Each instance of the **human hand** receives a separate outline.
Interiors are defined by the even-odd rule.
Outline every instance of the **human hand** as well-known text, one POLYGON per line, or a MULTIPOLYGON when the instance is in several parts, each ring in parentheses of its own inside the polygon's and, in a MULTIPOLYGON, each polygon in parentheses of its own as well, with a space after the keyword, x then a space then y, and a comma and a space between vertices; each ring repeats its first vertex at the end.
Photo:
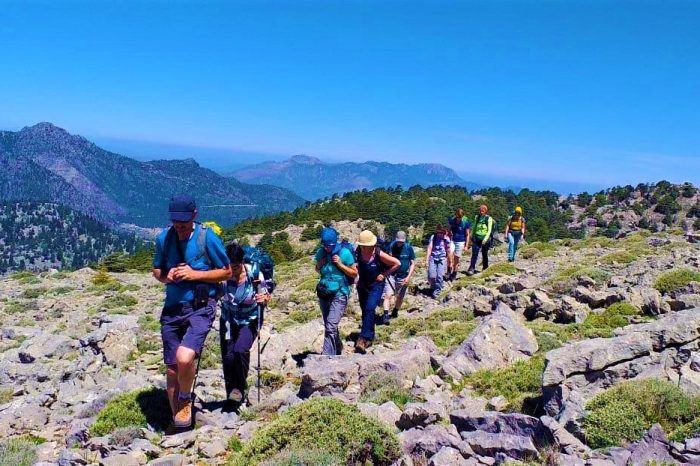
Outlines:
POLYGON ((166 277, 166 283, 173 283, 177 281, 175 278, 175 274, 176 268, 171 268, 168 272, 167 276, 166 277))
POLYGON ((177 266, 174 270, 174 277, 175 281, 193 281, 197 279, 198 275, 198 271, 193 270, 188 264, 182 264, 177 266))
POLYGON ((383 274, 379 274, 376 279, 377 283, 378 282, 384 281, 385 277, 383 274))
POLYGON ((259 304, 263 304, 263 305, 268 303, 270 299, 270 294, 265 291, 266 292, 257 293, 255 297, 256 302, 259 304))

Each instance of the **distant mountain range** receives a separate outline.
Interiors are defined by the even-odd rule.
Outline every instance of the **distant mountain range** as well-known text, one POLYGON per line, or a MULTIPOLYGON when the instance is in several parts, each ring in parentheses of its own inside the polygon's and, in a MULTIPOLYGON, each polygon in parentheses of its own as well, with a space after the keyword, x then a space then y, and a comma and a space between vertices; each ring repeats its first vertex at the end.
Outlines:
POLYGON ((67 206, 107 223, 115 224, 124 223, 147 227, 162 226, 168 224, 167 207, 169 196, 178 193, 189 193, 195 197, 200 211, 200 219, 214 220, 226 226, 249 217, 295 208, 304 202, 299 196, 283 188, 245 184, 202 167, 192 159, 142 162, 104 150, 81 136, 75 136, 49 123, 40 123, 17 132, 0 131, 0 201, 49 201, 67 206))
POLYGON ((471 190, 480 189, 486 186, 465 181, 451 169, 440 164, 422 164, 412 165, 370 161, 362 163, 326 163, 316 158, 303 155, 297 155, 280 162, 266 162, 242 168, 228 175, 246 183, 274 185, 288 189, 309 200, 315 200, 356 190, 392 187, 400 185, 406 188, 416 185, 425 187, 433 185, 459 185, 471 190))

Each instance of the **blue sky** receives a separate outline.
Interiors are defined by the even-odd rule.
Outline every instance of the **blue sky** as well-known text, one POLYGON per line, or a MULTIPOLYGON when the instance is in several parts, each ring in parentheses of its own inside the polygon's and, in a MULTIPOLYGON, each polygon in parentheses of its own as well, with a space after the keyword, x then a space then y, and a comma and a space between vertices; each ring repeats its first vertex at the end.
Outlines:
POLYGON ((220 167, 303 153, 330 160, 383 160, 397 162, 441 162, 474 178, 605 185, 661 180, 700 182, 700 1, 422 1, 267 1, 225 2, 33 1, 0 1, 0 42, 3 51, 0 75, 0 128, 15 129, 46 120, 133 156, 150 157, 156 152, 179 157, 188 152, 220 167))

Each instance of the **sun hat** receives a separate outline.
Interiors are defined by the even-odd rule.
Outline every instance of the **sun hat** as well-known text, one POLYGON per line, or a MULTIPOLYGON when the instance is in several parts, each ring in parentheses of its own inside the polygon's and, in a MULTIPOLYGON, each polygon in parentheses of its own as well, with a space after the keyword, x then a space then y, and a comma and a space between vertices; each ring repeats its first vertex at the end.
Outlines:
POLYGON ((370 230, 365 230, 360 233, 359 238, 356 245, 363 246, 374 246, 377 242, 377 238, 370 230))
POLYGON ((405 232, 403 231, 398 231, 395 236, 395 241, 400 242, 405 242, 407 238, 407 236, 405 232))
POLYGON ((173 196, 170 200, 169 205, 169 213, 171 221, 175 221, 186 222, 192 220, 194 212, 196 211, 196 205, 195 200, 190 196, 185 194, 173 196))

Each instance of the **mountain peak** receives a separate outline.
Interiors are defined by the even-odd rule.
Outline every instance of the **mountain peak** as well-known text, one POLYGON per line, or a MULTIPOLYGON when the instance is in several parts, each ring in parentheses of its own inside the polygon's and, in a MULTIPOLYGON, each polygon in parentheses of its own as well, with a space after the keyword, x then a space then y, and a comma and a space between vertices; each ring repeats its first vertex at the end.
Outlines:
POLYGON ((31 133, 35 133, 49 135, 65 135, 70 136, 70 134, 65 130, 49 122, 41 122, 32 126, 24 127, 20 132, 31 133))
POLYGON ((323 163, 321 160, 315 157, 310 156, 302 154, 298 154, 300 155, 295 155, 290 158, 290 161, 300 164, 319 164, 323 163))

